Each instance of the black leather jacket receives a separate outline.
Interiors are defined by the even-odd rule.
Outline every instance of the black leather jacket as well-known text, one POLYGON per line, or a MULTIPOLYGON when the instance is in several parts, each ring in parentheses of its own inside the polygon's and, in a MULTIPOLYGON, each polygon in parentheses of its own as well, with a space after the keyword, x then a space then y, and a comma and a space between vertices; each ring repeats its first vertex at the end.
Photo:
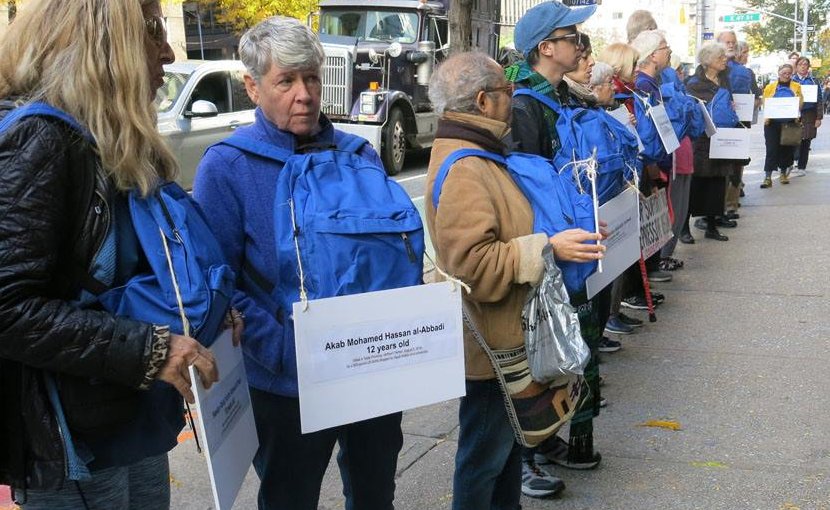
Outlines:
MULTIPOLYGON (((19 489, 57 489, 64 483, 65 459, 62 436, 45 392, 43 378, 46 371, 54 374, 72 435, 77 440, 87 433, 105 433, 130 419, 139 388, 147 371, 153 342, 159 341, 152 325, 115 317, 103 311, 77 308, 69 302, 77 296, 83 280, 106 234, 110 222, 107 199, 113 189, 92 146, 60 120, 43 117, 27 117, 0 134, 0 416, 0 482, 19 489)), ((14 102, 0 100, 0 120, 14 107, 14 102)))

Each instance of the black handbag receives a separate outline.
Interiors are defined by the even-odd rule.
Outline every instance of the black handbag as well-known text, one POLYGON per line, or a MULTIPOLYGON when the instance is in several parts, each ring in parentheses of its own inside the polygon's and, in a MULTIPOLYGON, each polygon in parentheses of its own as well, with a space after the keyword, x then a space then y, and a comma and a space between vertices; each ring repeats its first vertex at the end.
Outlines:
POLYGON ((802 126, 794 122, 788 122, 781 125, 780 144, 787 146, 795 146, 800 145, 802 138, 802 126))

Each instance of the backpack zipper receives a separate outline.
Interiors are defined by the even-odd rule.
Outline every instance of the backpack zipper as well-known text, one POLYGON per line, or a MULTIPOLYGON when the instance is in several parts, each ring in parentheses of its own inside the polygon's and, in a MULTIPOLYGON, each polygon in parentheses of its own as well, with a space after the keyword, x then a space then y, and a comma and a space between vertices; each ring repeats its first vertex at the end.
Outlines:
POLYGON ((406 251, 410 262, 415 263, 417 262, 417 257, 412 245, 411 241, 406 233, 401 233, 401 236, 404 242, 406 251))

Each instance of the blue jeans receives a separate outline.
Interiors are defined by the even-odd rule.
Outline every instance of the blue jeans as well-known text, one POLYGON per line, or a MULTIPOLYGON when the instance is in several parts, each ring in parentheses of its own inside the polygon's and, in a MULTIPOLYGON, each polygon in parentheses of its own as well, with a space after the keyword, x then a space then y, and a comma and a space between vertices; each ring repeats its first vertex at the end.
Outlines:
POLYGON ((453 485, 453 510, 516 510, 520 508, 521 480, 521 448, 515 439, 513 430, 508 419, 502 394, 497 381, 468 381, 466 383, 466 396, 462 397, 459 412, 460 427, 453 485))
POLYGON ((258 497, 258 510, 317 510, 322 480, 330 460, 335 442, 339 442, 338 462, 343 482, 346 510, 393 510, 396 471, 398 456, 403 444, 401 426, 402 412, 302 435, 300 427, 299 400, 251 388, 250 392, 260 446, 254 460, 254 467, 261 482, 258 497))
MULTIPOLYGON (((170 508, 170 487, 168 458, 166 454, 147 458, 128 466, 108 468, 93 472, 91 480, 78 482, 66 481, 61 490, 49 491, 30 490, 26 492, 25 502, 20 505, 22 510, 146 510, 164 510, 170 508)), ((15 494, 20 500, 24 494, 15 494)))

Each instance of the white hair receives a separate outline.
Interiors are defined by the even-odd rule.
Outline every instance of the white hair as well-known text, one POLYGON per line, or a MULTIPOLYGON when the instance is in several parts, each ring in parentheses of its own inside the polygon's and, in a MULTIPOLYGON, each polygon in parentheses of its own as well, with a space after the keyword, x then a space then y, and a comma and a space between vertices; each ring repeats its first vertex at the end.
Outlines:
POLYGON ((657 30, 647 30, 640 33, 630 44, 638 51, 639 55, 638 65, 642 65, 646 63, 650 57, 661 45, 666 43, 665 35, 663 31, 657 30))
POLYGON ((589 85, 592 87, 607 82, 614 74, 614 70, 612 66, 604 62, 597 61, 593 67, 589 85))
POLYGON ((476 99, 478 92, 500 85, 504 80, 501 67, 487 55, 481 52, 473 51, 454 55, 446 60, 436 70, 431 79, 428 94, 436 112, 440 114, 446 111, 466 113, 477 113, 476 99))
POLYGON ((323 48, 316 34, 308 27, 293 18, 274 16, 262 21, 245 32, 240 40, 239 47, 240 58, 248 71, 255 81, 259 82, 263 76, 269 72, 272 64, 280 68, 291 70, 321 70, 325 59, 323 48))
POLYGON ((705 67, 709 66, 726 53, 725 47, 721 44, 716 42, 710 42, 703 44, 697 54, 698 62, 705 67))

